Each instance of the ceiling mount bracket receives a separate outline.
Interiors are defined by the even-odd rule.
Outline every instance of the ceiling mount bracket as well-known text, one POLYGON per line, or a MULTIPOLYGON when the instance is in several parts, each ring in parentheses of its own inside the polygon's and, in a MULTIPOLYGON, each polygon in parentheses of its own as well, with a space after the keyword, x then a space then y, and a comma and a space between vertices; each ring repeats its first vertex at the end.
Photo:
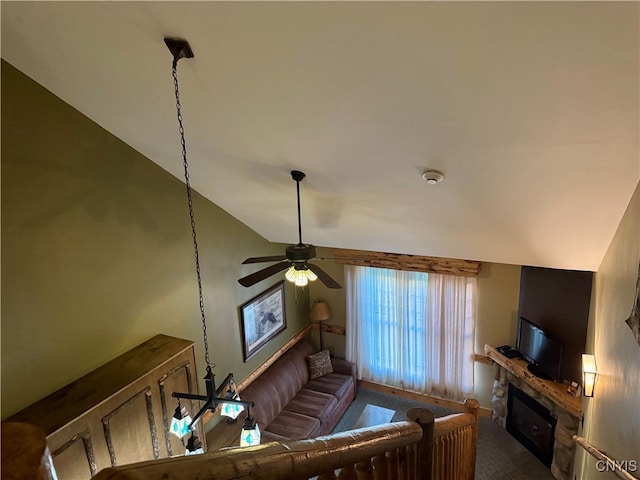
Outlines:
POLYGON ((302 181, 305 177, 306 176, 305 173, 302 172, 297 170, 292 170, 291 173, 291 175, 294 181, 298 182, 302 181))
POLYGON ((176 62, 182 58, 193 58, 194 56, 193 52, 189 44, 186 40, 177 39, 166 37, 165 36, 164 41, 174 58, 174 62, 176 62))

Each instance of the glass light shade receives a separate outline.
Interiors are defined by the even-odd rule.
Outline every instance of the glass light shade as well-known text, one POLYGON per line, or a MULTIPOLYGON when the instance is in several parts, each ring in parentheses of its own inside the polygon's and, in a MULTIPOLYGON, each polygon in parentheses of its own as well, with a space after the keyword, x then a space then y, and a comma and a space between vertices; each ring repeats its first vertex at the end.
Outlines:
POLYGON ((315 281, 318 277, 311 270, 307 269, 296 269, 294 265, 288 269, 284 277, 289 281, 293 283, 297 286, 306 286, 308 283, 308 281, 315 281))
POLYGON ((203 450, 202 443, 198 437, 192 434, 187 443, 186 448, 185 455, 193 455, 200 454, 204 453, 204 448, 203 450))
MULTIPOLYGON (((221 403, 221 409, 220 411, 221 415, 226 416, 234 420, 235 420, 242 411, 244 411, 244 406, 239 404, 227 403, 221 403)), ((240 400, 240 396, 236 395, 232 398, 235 400, 240 400)))
MULTIPOLYGON (((228 403, 220 402, 221 405, 220 410, 220 414, 228 417, 234 421, 243 410, 244 412, 244 406, 240 404, 234 403, 228 403)), ((225 399, 240 401, 240 397, 236 390, 235 381, 234 383, 232 379, 229 383, 228 388, 225 394, 225 399)))
POLYGON ((594 355, 586 354, 582 354, 583 385, 583 395, 586 397, 593 397, 594 392, 595 388, 595 384, 597 375, 597 369, 594 355))
POLYGON ((203 454, 204 452, 204 450, 201 446, 193 451, 191 451, 187 449, 185 451, 185 455, 192 455, 203 454))
POLYGON ((261 436, 260 430, 257 422, 253 428, 249 428, 245 425, 241 431, 240 442, 240 447, 259 445, 261 436))
POLYGON ((185 408, 185 407, 178 406, 175 411, 174 415, 171 422, 170 429, 171 433, 181 438, 188 434, 191 431, 189 427, 192 421, 191 418, 185 408))

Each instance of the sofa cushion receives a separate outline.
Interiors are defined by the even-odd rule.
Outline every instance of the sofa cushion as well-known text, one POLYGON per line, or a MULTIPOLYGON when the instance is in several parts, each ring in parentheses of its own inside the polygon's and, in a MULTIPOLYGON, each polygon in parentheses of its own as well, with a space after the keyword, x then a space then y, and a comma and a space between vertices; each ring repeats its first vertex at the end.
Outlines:
POLYGON ((251 410, 252 415, 258 423, 265 426, 270 424, 272 420, 276 417, 286 404, 282 401, 278 387, 270 378, 263 373, 260 377, 241 392, 242 399, 246 401, 254 401, 254 406, 251 410))
POLYGON ((314 437, 320 430, 320 421, 316 418, 289 411, 283 409, 279 414, 267 428, 266 430, 276 435, 290 439, 304 439, 314 437))
POLYGON ((242 399, 246 401, 254 401, 255 405, 251 410, 252 415, 259 424, 265 442, 277 440, 310 438, 330 432, 355 396, 355 365, 344 360, 331 359, 334 371, 310 381, 308 357, 316 351, 308 340, 302 340, 292 347, 240 392, 242 399))
POLYGON ((292 400, 285 408, 286 411, 297 413, 317 418, 323 424, 325 423, 337 405, 337 399, 332 395, 321 392, 303 388, 292 400))
POLYGON ((323 350, 315 354, 308 356, 309 367, 310 373, 309 378, 314 379, 329 373, 333 373, 333 369, 330 357, 329 350, 323 350))
POLYGON ((305 386, 305 388, 333 395, 339 399, 349 396, 354 389, 354 384, 353 379, 351 376, 335 373, 331 373, 309 381, 305 386))
POLYGON ((294 397, 307 382, 309 378, 309 372, 307 364, 307 356, 313 352, 313 348, 309 342, 298 342, 241 392, 242 399, 256 403, 252 410, 253 417, 262 425, 269 425, 279 413, 294 397))

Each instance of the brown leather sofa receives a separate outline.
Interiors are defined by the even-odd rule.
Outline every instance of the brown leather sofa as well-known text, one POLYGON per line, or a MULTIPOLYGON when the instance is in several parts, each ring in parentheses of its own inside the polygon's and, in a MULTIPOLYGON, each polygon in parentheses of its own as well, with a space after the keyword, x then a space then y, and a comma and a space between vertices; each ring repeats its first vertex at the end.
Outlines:
POLYGON ((330 433, 355 397, 356 389, 355 364, 344 360, 332 358, 333 372, 311 380, 310 379, 307 357, 316 351, 308 340, 302 340, 292 347, 280 358, 241 392, 242 400, 254 401, 255 405, 251 410, 252 415, 258 424, 262 434, 262 442, 310 438, 330 433))

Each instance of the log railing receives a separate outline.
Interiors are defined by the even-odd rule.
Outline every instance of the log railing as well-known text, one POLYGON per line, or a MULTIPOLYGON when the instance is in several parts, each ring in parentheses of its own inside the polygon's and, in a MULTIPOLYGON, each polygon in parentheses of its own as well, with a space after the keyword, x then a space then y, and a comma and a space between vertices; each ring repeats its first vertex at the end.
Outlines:
POLYGON ((233 447, 201 455, 158 460, 104 469, 93 480, 131 480, 135 479, 156 480, 170 479, 174 480, 201 479, 214 480, 245 479, 282 480, 307 479, 318 476, 319 480, 335 479, 344 480, 379 480, 388 479, 431 480, 431 476, 423 475, 421 470, 429 471, 427 463, 433 431, 433 415, 429 410, 409 411, 417 421, 406 421, 375 426, 306 440, 274 442, 254 447, 233 447))
POLYGON ((588 452, 592 456, 602 463, 604 468, 605 469, 613 474, 618 478, 625 480, 638 480, 635 476, 631 475, 627 470, 623 468, 623 462, 616 461, 608 456, 602 451, 592 445, 583 437, 575 435, 573 437, 574 441, 588 452))
POLYGON ((1 468, 3 480, 56 480, 57 478, 44 433, 37 427, 29 424, 16 422, 3 422, 1 429, 1 468))
POLYGON ((472 480, 474 476, 478 402, 469 399, 465 404, 465 413, 451 415, 434 420, 433 412, 419 407, 408 410, 408 420, 359 429, 306 440, 275 442, 253 447, 234 447, 199 455, 168 458, 104 469, 95 476, 93 480, 191 480, 195 479, 204 480, 296 480, 316 477, 320 480, 472 480))
POLYGON ((475 475, 475 469, 477 438, 479 403, 476 399, 467 399, 464 405, 464 414, 454 414, 435 419, 434 429, 433 480, 473 480, 475 475))

